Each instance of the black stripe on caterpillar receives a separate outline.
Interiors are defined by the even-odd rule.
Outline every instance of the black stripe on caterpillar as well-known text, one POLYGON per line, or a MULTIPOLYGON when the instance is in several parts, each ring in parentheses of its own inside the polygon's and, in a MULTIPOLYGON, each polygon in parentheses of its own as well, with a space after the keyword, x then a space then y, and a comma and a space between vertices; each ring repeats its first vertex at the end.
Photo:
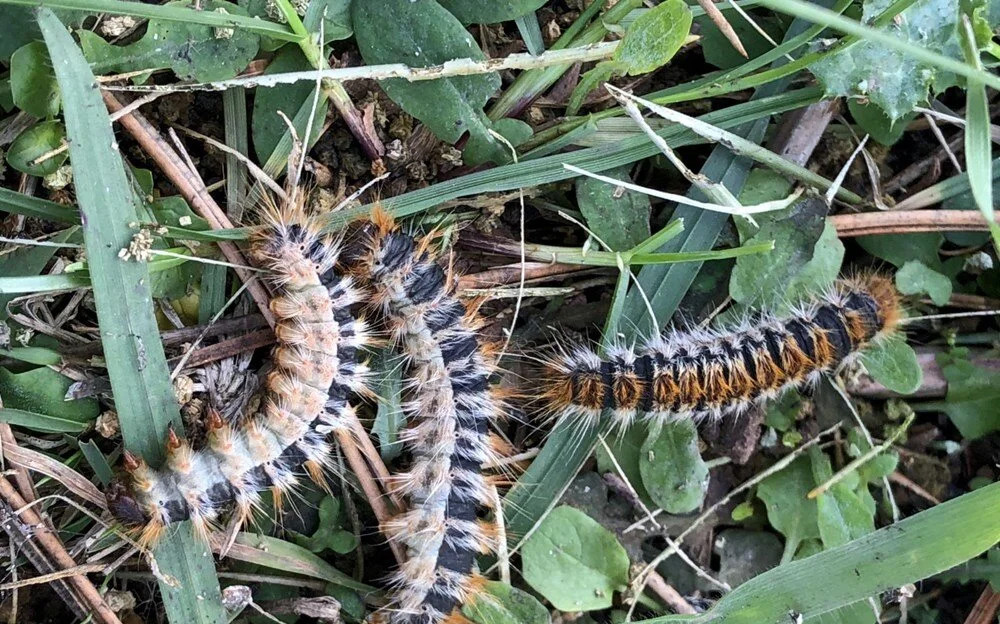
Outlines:
POLYGON ((496 526, 479 518, 480 512, 493 505, 483 467, 498 455, 488 431, 490 422, 501 416, 501 403, 487 381, 494 370, 493 359, 477 335, 482 323, 475 310, 468 309, 452 292, 453 282, 430 249, 430 238, 418 241, 400 230, 386 214, 376 211, 360 269, 367 277, 374 307, 379 307, 407 359, 405 411, 411 424, 402 437, 413 458, 408 471, 396 476, 399 489, 404 495, 410 510, 382 526, 387 535, 404 543, 408 556, 392 579, 396 588, 392 621, 398 624, 436 624, 441 621, 465 622, 458 609, 480 590, 482 578, 474 573, 475 555, 492 551, 496 541, 496 526))
POLYGON ((287 208, 264 210, 265 224, 255 232, 249 252, 255 263, 266 271, 276 293, 269 306, 278 321, 275 331, 277 344, 273 351, 274 368, 266 377, 263 399, 257 412, 247 415, 241 423, 227 424, 216 412, 209 415, 207 442, 197 449, 170 431, 167 442, 167 461, 160 469, 152 469, 143 460, 126 451, 124 464, 131 477, 127 483, 115 483, 108 491, 109 509, 122 524, 137 533, 141 544, 155 543, 167 525, 190 518, 197 532, 205 538, 226 506, 234 502, 240 523, 246 521, 259 503, 260 491, 270 487, 280 502, 280 495, 298 482, 300 467, 319 482, 331 451, 325 435, 354 415, 347 396, 353 392, 366 392, 367 366, 359 360, 360 349, 370 341, 366 321, 353 318, 349 308, 362 299, 350 276, 341 275, 336 268, 340 248, 338 240, 324 235, 305 216, 301 206, 287 208))
POLYGON ((863 348, 894 331, 901 316, 900 299, 889 277, 867 273, 856 278, 838 280, 828 292, 807 302, 787 317, 765 314, 732 329, 668 333, 649 342, 639 350, 620 346, 612 347, 604 359, 585 347, 563 348, 547 362, 542 400, 553 417, 595 422, 605 409, 610 412, 615 427, 624 428, 643 416, 646 420, 663 421, 685 418, 717 418, 723 415, 742 412, 754 404, 771 399, 786 390, 814 382, 822 373, 832 371, 858 355, 863 348))

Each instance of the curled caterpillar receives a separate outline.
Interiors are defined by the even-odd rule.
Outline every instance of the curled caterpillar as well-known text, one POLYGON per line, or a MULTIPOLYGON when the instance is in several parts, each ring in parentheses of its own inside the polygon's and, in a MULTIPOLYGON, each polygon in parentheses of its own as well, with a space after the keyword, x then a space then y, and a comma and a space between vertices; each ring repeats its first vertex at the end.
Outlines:
POLYGON ((124 462, 130 481, 114 485, 108 492, 109 509, 124 526, 139 531, 140 543, 153 544, 168 524, 191 519, 197 532, 205 537, 224 508, 234 502, 240 521, 246 520, 259 501, 260 491, 270 486, 277 496, 296 484, 300 467, 320 482, 330 449, 325 435, 352 413, 347 394, 364 391, 367 367, 358 361, 359 350, 369 339, 365 321, 351 317, 350 306, 362 298, 352 279, 336 272, 339 248, 336 240, 323 235, 305 218, 301 206, 269 211, 268 223, 256 233, 250 249, 252 260, 267 271, 276 293, 269 306, 278 321, 275 331, 278 343, 273 352, 274 369, 267 375, 264 395, 258 410, 236 425, 225 422, 217 413, 210 414, 206 444, 198 449, 169 431, 165 466, 154 469, 127 451, 124 462))
POLYGON ((494 525, 479 519, 479 511, 490 504, 491 499, 482 466, 497 454, 488 434, 488 424, 500 416, 501 404, 487 383, 494 366, 477 334, 481 324, 475 310, 470 310, 452 294, 452 282, 429 249, 429 239, 418 241, 401 231, 387 215, 376 213, 367 248, 360 265, 370 281, 371 301, 381 309, 408 361, 405 376, 407 395, 404 409, 412 426, 402 436, 413 457, 408 472, 398 475, 399 490, 403 493, 410 509, 382 527, 391 539, 400 539, 407 549, 407 558, 394 577, 396 591, 392 621, 398 624, 434 624, 444 621, 463 621, 458 609, 482 586, 479 577, 473 573, 476 554, 492 551, 497 536, 494 525))
POLYGON ((801 306, 797 312, 787 317, 764 316, 730 331, 702 331, 668 334, 650 341, 638 352, 631 348, 617 347, 610 349, 605 360, 589 349, 576 348, 551 359, 546 368, 544 399, 554 417, 596 422, 603 410, 609 410, 615 427, 627 427, 642 414, 652 421, 713 417, 744 411, 751 405, 773 398, 785 390, 813 382, 824 372, 831 371, 858 355, 863 348, 894 330, 902 313, 898 295, 890 279, 873 273, 853 279, 838 280, 829 292, 801 306))

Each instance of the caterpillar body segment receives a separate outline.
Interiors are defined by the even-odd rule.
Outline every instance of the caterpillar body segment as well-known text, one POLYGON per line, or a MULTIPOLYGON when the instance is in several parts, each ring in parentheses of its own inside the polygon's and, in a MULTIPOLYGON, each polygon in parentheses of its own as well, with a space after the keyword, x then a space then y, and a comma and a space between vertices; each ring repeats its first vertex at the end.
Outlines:
POLYGON ((638 350, 620 346, 610 349, 604 359, 585 347, 564 350, 550 360, 546 368, 544 400, 553 417, 596 421, 604 410, 609 410, 615 427, 624 428, 640 419, 663 421, 684 418, 718 418, 725 414, 739 413, 756 404, 773 398, 786 390, 815 382, 822 373, 830 372, 859 355, 865 347, 894 331, 901 314, 900 301, 890 278, 873 274, 837 281, 831 289, 784 318, 768 314, 728 331, 704 330, 666 334, 651 341, 638 350))
POLYGON ((384 526, 385 532, 405 545, 408 556, 393 578, 396 590, 391 620, 396 624, 429 624, 464 621, 458 608, 481 589, 481 578, 474 573, 476 555, 492 551, 497 538, 494 525, 479 519, 480 512, 491 505, 488 478, 483 475, 483 465, 497 457, 488 430, 490 422, 501 415, 501 401, 491 390, 488 379, 495 367, 491 357, 477 335, 481 322, 475 311, 453 296, 451 276, 438 264, 427 239, 417 240, 403 232, 386 216, 376 212, 366 251, 361 260, 361 270, 369 280, 372 303, 380 308, 408 364, 404 374, 407 398, 403 406, 411 425, 402 436, 413 458, 408 471, 395 477, 410 509, 384 526))
POLYGON ((340 242, 319 233, 297 208, 281 212, 271 209, 267 224, 256 233, 249 252, 253 261, 266 270, 275 292, 270 308, 278 320, 272 370, 266 378, 260 407, 237 423, 225 422, 217 413, 210 414, 205 442, 196 449, 170 431, 165 465, 155 470, 133 455, 127 453, 124 467, 131 477, 128 483, 115 484, 108 492, 109 509, 126 527, 140 532, 139 539, 146 544, 154 543, 166 525, 190 518, 200 534, 207 535, 222 512, 234 502, 240 520, 247 519, 258 504, 261 491, 270 487, 278 497, 296 484, 302 472, 320 476, 331 451, 325 436, 352 414, 348 395, 365 389, 367 369, 359 360, 359 349, 369 342, 367 323, 352 316, 349 307, 361 300, 361 293, 349 276, 341 275, 336 268, 340 242))

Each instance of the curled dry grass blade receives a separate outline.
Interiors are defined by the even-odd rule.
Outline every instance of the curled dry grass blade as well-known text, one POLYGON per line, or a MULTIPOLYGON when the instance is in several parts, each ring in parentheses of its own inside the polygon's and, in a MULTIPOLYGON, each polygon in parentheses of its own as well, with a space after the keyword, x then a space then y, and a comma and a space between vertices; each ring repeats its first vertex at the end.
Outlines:
MULTIPOLYGON (((179 428, 181 424, 153 311, 148 268, 144 264, 120 260, 117 252, 128 244, 133 234, 128 224, 140 220, 106 110, 90 68, 67 30, 49 8, 40 8, 36 16, 52 59, 64 104, 66 125, 87 253, 105 358, 126 446, 156 464, 162 457, 162 441, 171 422, 179 428)), ((210 623, 217 624, 227 622, 211 557, 204 556, 208 547, 197 542, 186 522, 162 541, 154 552, 161 575, 160 585, 169 619, 173 622, 210 623)))

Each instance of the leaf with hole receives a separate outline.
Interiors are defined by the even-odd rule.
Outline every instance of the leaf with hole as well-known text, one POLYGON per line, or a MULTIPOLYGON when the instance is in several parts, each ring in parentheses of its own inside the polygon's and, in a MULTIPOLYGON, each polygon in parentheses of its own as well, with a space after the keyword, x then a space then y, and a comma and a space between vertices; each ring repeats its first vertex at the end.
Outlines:
POLYGON ((561 506, 552 510, 537 529, 525 542, 522 548, 523 577, 527 583, 562 611, 588 611, 611 607, 613 592, 624 590, 628 582, 629 559, 624 549, 613 534, 582 512, 569 506, 561 506))

